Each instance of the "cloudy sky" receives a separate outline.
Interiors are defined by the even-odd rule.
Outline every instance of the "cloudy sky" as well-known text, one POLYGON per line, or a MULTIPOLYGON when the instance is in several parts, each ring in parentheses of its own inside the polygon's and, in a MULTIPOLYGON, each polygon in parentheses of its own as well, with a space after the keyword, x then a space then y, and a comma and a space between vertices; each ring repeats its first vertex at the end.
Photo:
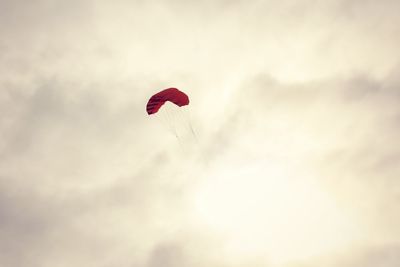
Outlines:
POLYGON ((0 0, 0 265, 7 267, 296 267, 400 267, 400 56, 398 48, 400 43, 400 2, 396 0, 257 0, 253 1, 205 0, 201 1, 163 0, 92 0, 0 0), (189 95, 192 103, 184 110, 174 110, 167 122, 181 132, 179 140, 159 116, 147 116, 145 106, 150 95, 168 87, 178 87, 189 95), (192 125, 196 136, 186 129, 188 123, 192 125))

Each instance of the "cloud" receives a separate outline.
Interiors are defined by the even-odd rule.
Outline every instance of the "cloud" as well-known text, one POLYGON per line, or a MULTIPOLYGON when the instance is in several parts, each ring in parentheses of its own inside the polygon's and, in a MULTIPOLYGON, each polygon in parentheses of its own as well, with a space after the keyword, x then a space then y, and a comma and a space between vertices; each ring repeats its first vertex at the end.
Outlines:
MULTIPOLYGON (((234 200, 244 198, 243 203, 251 198, 265 200, 251 185, 241 185, 239 189, 234 189, 238 179, 235 173, 243 173, 249 184, 255 183, 259 186, 275 186, 268 179, 282 179, 281 172, 292 178, 283 180, 287 187, 296 186, 296 181, 300 179, 300 184, 317 183, 336 203, 342 212, 348 213, 352 226, 334 226, 329 223, 343 216, 338 214, 330 214, 327 221, 323 219, 318 222, 319 229, 326 227, 326 232, 320 232, 326 239, 319 245, 323 246, 341 234, 354 238, 353 248, 349 251, 363 251, 354 262, 372 262, 369 256, 371 246, 386 247, 390 248, 398 242, 399 234, 396 227, 399 219, 394 207, 398 206, 398 188, 395 184, 399 172, 397 160, 399 154, 398 145, 394 145, 395 136, 399 133, 398 116, 400 111, 396 103, 398 92, 390 77, 386 80, 378 81, 365 76, 342 80, 338 79, 291 85, 281 84, 262 74, 239 87, 230 99, 230 105, 226 110, 226 121, 212 141, 208 155, 215 160, 212 166, 228 165, 230 180, 221 180, 225 185, 220 190, 206 189, 216 205, 227 205, 222 201, 216 201, 214 194, 221 194, 237 205, 244 205, 245 209, 236 208, 250 216, 254 216, 249 209, 255 207, 265 210, 268 205, 254 204, 244 204, 234 200), (243 172, 245 168, 260 169, 265 181, 259 180, 254 175, 255 171, 243 172), (328 236, 333 227, 345 227, 334 236, 328 236), (354 228, 348 234, 343 234, 347 227, 354 228)), ((266 213, 265 218, 259 210, 257 219, 266 224, 271 224, 271 214, 266 213)), ((335 262, 335 258, 353 259, 353 256, 336 256, 328 253, 328 262, 335 262)), ((219 181, 217 177, 209 177, 211 185, 218 187, 219 181)), ((236 227, 231 221, 222 222, 222 228, 236 227)), ((212 211, 213 216, 221 221, 225 218, 217 214, 223 210, 212 211)), ((292 199, 301 197, 301 188, 293 192, 292 199)), ((301 223, 305 215, 300 210, 297 220, 301 223)), ((314 206, 314 216, 325 216, 319 213, 318 207, 314 206)), ((257 227, 257 223, 245 221, 241 225, 250 224, 253 228, 257 227)), ((292 244, 296 242, 296 236, 303 234, 299 232, 292 236, 292 244)), ((308 192, 309 198, 313 198, 313 192, 308 192)), ((229 213, 229 218, 235 217, 234 213, 229 213)), ((324 202, 325 208, 329 209, 329 204, 324 202)), ((275 248, 279 246, 276 238, 275 248)), ((267 241, 263 247, 269 246, 267 241)))
POLYGON ((243 1, 120 1, 37 1, 30 3, 19 1, 2 1, 0 5, 0 114, 0 266, 147 266, 281 266, 295 262, 309 266, 323 262, 336 266, 398 265, 397 249, 400 238, 398 209, 399 135, 398 24, 398 1, 384 1, 378 5, 372 1, 258 1, 250 3, 243 1), (180 143, 154 119, 146 116, 144 104, 154 91, 171 86, 181 88, 191 96, 190 115, 199 139, 180 143), (325 249, 318 254, 314 246, 300 240, 308 233, 319 233, 326 241, 310 235, 309 239, 325 249), (277 226, 286 218, 296 221, 280 232, 277 226), (247 249, 237 244, 249 238, 254 245, 247 249), (297 204, 308 205, 309 210, 293 211, 297 204), (228 219, 233 217, 244 223, 239 227, 228 219), (336 227, 343 230, 346 236, 330 231, 336 227), (266 235, 275 235, 274 247, 270 242, 266 235), (234 210, 240 210, 248 216, 237 216, 234 210), (292 261, 281 260, 285 252, 292 261), (209 208, 199 210, 198 202, 209 208), (283 240, 292 237, 290 246, 283 240), (281 177, 282 183, 277 183, 275 177, 281 177), (316 229, 304 227, 307 222, 316 229))

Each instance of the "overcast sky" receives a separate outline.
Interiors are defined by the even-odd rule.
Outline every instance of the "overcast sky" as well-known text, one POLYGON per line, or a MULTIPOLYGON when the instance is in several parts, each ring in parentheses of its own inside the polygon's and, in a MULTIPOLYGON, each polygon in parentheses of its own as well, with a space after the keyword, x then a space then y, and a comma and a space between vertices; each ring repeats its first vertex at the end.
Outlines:
POLYGON ((400 267, 400 52, 400 2, 396 0, 259 0, 255 1, 203 0, 127 1, 79 0, 0 0, 0 265, 6 267, 295 267, 400 267), (181 131, 179 141, 159 117, 147 115, 145 105, 151 94, 168 87, 176 87, 190 95, 190 105, 167 122, 181 131), (185 128, 189 122, 193 126, 196 136, 185 128))

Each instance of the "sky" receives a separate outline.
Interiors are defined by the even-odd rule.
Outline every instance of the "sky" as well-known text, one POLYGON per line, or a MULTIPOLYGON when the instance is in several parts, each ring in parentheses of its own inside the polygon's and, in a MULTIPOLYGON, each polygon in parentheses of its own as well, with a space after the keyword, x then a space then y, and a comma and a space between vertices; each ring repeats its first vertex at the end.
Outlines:
POLYGON ((0 0, 0 265, 10 267, 205 267, 395 267, 400 266, 400 150, 400 55, 398 51, 400 40, 400 2, 396 0, 278 0, 231 1, 225 0, 147 0, 83 1, 71 0, 0 0), (148 116, 145 107, 150 95, 169 87, 177 87, 189 95, 191 104, 181 109, 166 105, 157 115, 148 116), (180 130, 178 139, 171 128, 180 130), (170 109, 172 117, 162 117, 170 109), (188 130, 187 125, 193 126, 195 134, 188 130))

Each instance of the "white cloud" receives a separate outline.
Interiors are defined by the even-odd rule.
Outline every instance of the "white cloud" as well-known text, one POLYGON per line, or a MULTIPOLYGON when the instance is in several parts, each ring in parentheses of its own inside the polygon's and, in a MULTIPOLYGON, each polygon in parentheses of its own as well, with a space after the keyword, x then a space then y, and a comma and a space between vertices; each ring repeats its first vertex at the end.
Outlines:
POLYGON ((400 239, 398 207, 399 146, 397 140, 399 132, 398 27, 398 1, 298 1, 201 1, 120 1, 105 1, 1 1, 0 6, 0 114, 0 218, 0 266, 147 266, 281 266, 293 264, 359 267, 380 265, 397 266, 399 261, 396 255, 400 239), (178 87, 191 96, 190 114, 199 139, 182 138, 181 143, 156 120, 146 116, 144 105, 152 93, 170 86, 178 87))

